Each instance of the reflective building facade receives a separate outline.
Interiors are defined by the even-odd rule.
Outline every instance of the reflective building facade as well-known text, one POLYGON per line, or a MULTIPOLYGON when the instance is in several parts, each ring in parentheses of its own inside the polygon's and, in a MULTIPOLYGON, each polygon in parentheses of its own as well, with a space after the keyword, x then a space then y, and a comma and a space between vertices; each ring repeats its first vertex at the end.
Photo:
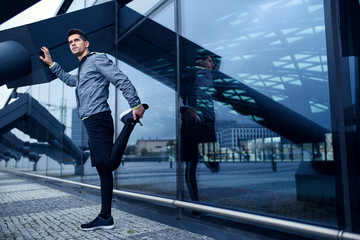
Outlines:
MULTIPOLYGON (((348 11, 360 8, 354 0, 354 9, 339 1, 305 0, 229 0, 223 1, 211 0, 135 1, 84 1, 64 1, 59 4, 58 16, 15 28, 0 31, 1 45, 13 40, 22 44, 29 56, 28 69, 23 73, 11 74, 9 70, 1 70, 6 79, 1 79, 2 88, 7 86, 9 94, 1 96, 4 105, 0 111, 0 168, 32 173, 97 185, 99 181, 96 170, 91 167, 86 134, 77 116, 74 90, 55 78, 38 59, 37 51, 43 44, 49 46, 53 59, 73 74, 77 73, 77 60, 67 47, 67 29, 78 27, 89 33, 91 51, 106 52, 108 56, 130 79, 138 91, 140 98, 150 106, 142 120, 143 126, 137 125, 129 141, 122 164, 115 172, 116 189, 166 198, 239 212, 302 223, 355 233, 360 233, 359 202, 359 115, 357 51, 351 42, 354 33, 348 11), (208 109, 212 110, 214 138, 196 142, 196 154, 195 179, 190 180, 190 161, 186 159, 190 150, 184 147, 195 132, 183 134, 185 114, 180 110, 187 106, 184 95, 186 91, 202 95, 196 101, 199 119, 206 122, 202 115, 208 109), (189 69, 195 69, 200 56, 212 56, 213 69, 195 73, 194 78, 206 76, 209 84, 196 86, 184 79, 189 69), (22 28, 26 28, 27 34, 16 34, 22 28), (29 40, 33 46, 26 46, 21 41, 29 40), (195 182, 197 198, 193 198, 195 182), (93 13, 98 16, 96 23, 92 17, 93 13)), ((110 104, 117 134, 121 131, 122 124, 118 119, 119 114, 130 107, 120 92, 110 85, 110 104)))

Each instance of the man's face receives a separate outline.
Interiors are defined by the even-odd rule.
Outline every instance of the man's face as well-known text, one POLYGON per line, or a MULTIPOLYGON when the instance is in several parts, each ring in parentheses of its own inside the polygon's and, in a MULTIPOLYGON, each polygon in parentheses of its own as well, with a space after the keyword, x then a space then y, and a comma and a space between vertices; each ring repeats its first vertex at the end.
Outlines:
POLYGON ((68 41, 70 49, 73 54, 77 56, 82 56, 89 46, 89 42, 82 39, 81 38, 79 34, 74 34, 70 36, 69 35, 68 41))
POLYGON ((213 70, 214 66, 212 59, 212 57, 208 56, 210 57, 208 57, 205 59, 200 60, 200 66, 208 69, 213 70))

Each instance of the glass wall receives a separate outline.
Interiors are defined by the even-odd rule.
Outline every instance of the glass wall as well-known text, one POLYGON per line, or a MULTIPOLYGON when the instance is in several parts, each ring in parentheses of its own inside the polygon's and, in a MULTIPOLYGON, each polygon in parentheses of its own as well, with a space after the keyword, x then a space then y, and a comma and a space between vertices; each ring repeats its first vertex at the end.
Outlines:
POLYGON ((318 222, 322 224, 337 225, 336 207, 334 203, 335 195, 334 170, 332 152, 327 63, 323 6, 321 0, 305 1, 271 1, 267 0, 245 1, 227 1, 225 5, 222 1, 198 1, 182 0, 181 4, 182 18, 182 36, 186 39, 181 46, 182 60, 182 75, 180 91, 182 103, 190 108, 182 113, 182 134, 186 184, 185 199, 223 207, 318 222))
MULTIPOLYGON (((174 52, 160 57, 158 46, 163 44, 166 52, 176 48, 174 35, 163 35, 149 32, 149 26, 156 22, 173 30, 174 9, 172 4, 163 4, 159 7, 147 8, 145 12, 141 11, 143 5, 139 8, 134 1, 131 5, 135 11, 131 11, 135 19, 133 25, 126 22, 127 17, 120 18, 120 26, 129 25, 128 29, 123 30, 119 35, 125 40, 119 41, 119 58, 125 60, 119 64, 120 69, 127 75, 137 89, 141 101, 148 103, 149 107, 141 121, 143 126, 137 124, 129 140, 128 146, 122 164, 116 173, 117 188, 121 189, 174 198, 176 194, 176 95, 174 89, 175 70, 176 70, 174 52), (138 27, 129 32, 130 28, 137 23, 138 27), (132 50, 129 45, 136 46, 137 51, 132 50), (145 20, 140 12, 150 18, 145 20)), ((119 97, 119 114, 130 107, 123 97, 119 97)), ((128 14, 128 11, 120 12, 120 16, 128 14)), ((119 132, 123 126, 121 122, 119 126, 119 132)))
MULTIPOLYGON (((120 167, 117 171, 118 188, 169 197, 176 197, 176 161, 175 144, 176 140, 175 103, 175 94, 173 90, 166 86, 138 71, 123 62, 120 67, 128 76, 132 81, 135 86, 142 101, 148 103, 150 107, 146 112, 142 121, 143 126, 137 124, 129 140, 128 147, 120 167)), ((120 100, 120 112, 129 108, 128 103, 123 99, 120 100)), ((120 123, 120 129, 124 126, 120 123)))
POLYGON ((80 181, 80 173, 75 170, 81 159, 75 154, 71 153, 71 147, 76 146, 79 154, 81 146, 77 141, 76 137, 72 137, 73 130, 73 126, 80 122, 77 116, 74 90, 57 79, 48 84, 41 84, 28 87, 21 87, 16 90, 18 97, 11 100, 9 105, 22 100, 23 98, 28 99, 29 110, 24 114, 28 115, 18 127, 11 130, 12 134, 22 141, 23 148, 25 149, 19 162, 13 167, 26 171, 33 171, 38 174, 66 178, 70 178, 73 180, 80 181), (72 114, 75 114, 75 119, 72 114))
MULTIPOLYGON (((226 1, 190 0, 179 0, 181 17, 175 18, 174 1, 155 1, 141 9, 135 0, 120 12, 120 34, 117 53, 108 56, 129 78, 135 86, 142 101, 148 103, 150 107, 141 121, 143 126, 137 124, 129 140, 121 166, 115 172, 115 187, 119 189, 183 200, 229 209, 241 210, 293 220, 337 227, 338 223, 335 188, 335 173, 331 122, 323 0, 317 0, 230 0, 226 1), (180 25, 178 46, 175 31, 176 21, 180 25)), ((74 88, 68 87, 57 79, 49 83, 16 89, 19 95, 12 99, 8 105, 22 101, 30 104, 32 112, 23 117, 23 123, 12 129, 9 136, 2 135, 0 140, 0 167, 13 169, 99 185, 99 179, 96 169, 92 168, 86 132, 77 114, 74 88), (19 141, 19 148, 11 147, 6 141, 11 138, 19 141)), ((118 117, 121 112, 130 108, 120 91, 111 85, 109 102, 118 136, 123 126, 118 117)), ((69 11, 74 11, 89 6, 95 2, 74 1, 69 11)))

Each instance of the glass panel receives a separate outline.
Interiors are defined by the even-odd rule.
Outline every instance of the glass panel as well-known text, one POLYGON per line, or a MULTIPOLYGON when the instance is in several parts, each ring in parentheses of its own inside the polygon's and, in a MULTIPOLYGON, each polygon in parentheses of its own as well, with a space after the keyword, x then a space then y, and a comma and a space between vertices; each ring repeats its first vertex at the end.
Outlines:
MULTIPOLYGON (((61 122, 60 112, 60 108, 61 104, 60 100, 62 97, 62 82, 57 79, 48 84, 48 93, 47 91, 48 97, 46 110, 55 118, 56 122, 61 122)), ((49 143, 49 156, 47 160, 47 175, 52 176, 57 176, 55 177, 61 176, 61 164, 60 166, 61 160, 61 141, 57 140, 52 142, 52 144, 49 143)), ((50 126, 50 121, 49 124, 50 126)))
POLYGON ((67 12, 68 13, 76 11, 83 9, 87 7, 89 7, 100 4, 111 1, 109 0, 74 0, 71 4, 67 12))
POLYGON ((46 148, 46 144, 43 145, 47 132, 43 125, 48 125, 49 120, 44 114, 48 111, 41 111, 41 109, 44 105, 42 104, 46 104, 47 95, 41 95, 41 85, 35 85, 31 87, 31 104, 30 102, 31 110, 28 120, 30 123, 30 138, 31 136, 30 146, 31 158, 29 157, 33 165, 33 169, 34 173, 41 174, 46 173, 46 165, 47 161, 45 152, 46 148), (33 110, 39 103, 42 107, 38 108, 36 114, 33 110), (39 116, 44 117, 46 120, 43 122, 39 122, 39 116), (42 97, 46 97, 44 102, 42 97))
POLYGON ((162 1, 158 0, 138 0, 136 1, 132 1, 126 5, 128 7, 134 10, 143 15, 147 15, 145 14, 150 11, 154 6, 160 2, 162 1))
MULTIPOLYGON (((175 94, 173 90, 150 77, 143 74, 125 63, 121 63, 120 68, 129 78, 135 86, 142 101, 148 103, 150 107, 146 112, 142 120, 143 126, 137 124, 129 140, 127 148, 121 165, 118 170, 119 188, 129 190, 175 198, 176 194, 175 141, 176 134, 175 121, 175 94)), ((120 112, 129 108, 128 103, 122 98, 120 98, 120 112)), ((122 128, 123 124, 118 125, 122 128)))
MULTIPOLYGON (((54 174, 58 174, 60 177, 75 181, 81 181, 86 171, 83 162, 89 160, 84 156, 85 152, 88 148, 85 130, 82 122, 78 116, 75 94, 75 88, 69 87, 58 79, 56 79, 50 83, 49 92, 49 104, 48 102, 49 111, 55 118, 50 121, 49 124, 56 124, 58 129, 55 136, 49 136, 50 145, 49 143, 50 152, 49 154, 48 169, 50 173, 53 169, 54 174)), ((77 68, 69 73, 75 76, 77 73, 77 68)))
MULTIPOLYGON (((176 194, 176 162, 175 145, 176 141, 175 104, 175 41, 174 34, 170 29, 174 26, 169 26, 173 21, 174 15, 170 5, 166 4, 166 8, 160 7, 151 15, 151 19, 145 18, 137 12, 129 8, 121 8, 120 30, 121 29, 119 45, 120 68, 134 84, 142 101, 147 102, 150 107, 146 112, 142 120, 143 126, 136 125, 129 140, 122 164, 117 171, 117 182, 118 188, 145 193, 175 198, 176 194), (155 22, 163 18, 164 14, 170 18, 166 28, 155 22), (137 27, 133 28, 136 23, 137 27)), ((120 112, 129 108, 128 104, 121 95, 118 105, 120 112)), ((123 123, 119 123, 119 130, 123 127, 123 123)))
POLYGON ((5 166, 14 167, 20 170, 30 171, 39 174, 68 178, 73 180, 80 181, 81 173, 77 172, 76 166, 83 160, 79 156, 80 149, 77 150, 71 138, 72 126, 72 117, 71 110, 75 108, 76 104, 73 89, 64 85, 58 78, 50 83, 36 85, 29 87, 17 88, 17 97, 11 100, 9 104, 15 104, 19 102, 27 107, 17 108, 18 114, 25 115, 19 120, 13 119, 16 123, 9 133, 6 133, 6 139, 15 138, 12 142, 6 144, 8 156, 5 166))
POLYGON ((185 167, 186 187, 185 196, 187 200, 197 201, 222 207, 247 210, 261 213, 278 215, 287 218, 293 218, 333 225, 337 224, 335 201, 334 168, 332 152, 328 81, 323 2, 319 0, 305 1, 274 1, 266 0, 244 1, 227 1, 225 5, 220 1, 197 1, 183 0, 181 4, 182 8, 182 41, 181 45, 182 75, 180 91, 182 102, 187 108, 182 108, 182 154, 185 167))
MULTIPOLYGON (((21 152, 19 161, 15 163, 15 168, 16 168, 22 171, 33 171, 36 154, 31 148, 31 142, 33 142, 33 139, 31 139, 31 118, 28 118, 20 124, 19 124, 17 128, 13 128, 10 132, 17 138, 19 139, 19 145, 23 145, 20 149, 21 152)), ((32 94, 32 87, 24 87, 17 89, 18 94, 16 98, 11 99, 9 104, 14 103, 14 105, 16 101, 21 101, 20 98, 22 98, 21 94, 32 94)), ((6 164, 11 167, 11 162, 17 160, 13 158, 6 164)), ((15 148, 11 148, 12 151, 15 148)))

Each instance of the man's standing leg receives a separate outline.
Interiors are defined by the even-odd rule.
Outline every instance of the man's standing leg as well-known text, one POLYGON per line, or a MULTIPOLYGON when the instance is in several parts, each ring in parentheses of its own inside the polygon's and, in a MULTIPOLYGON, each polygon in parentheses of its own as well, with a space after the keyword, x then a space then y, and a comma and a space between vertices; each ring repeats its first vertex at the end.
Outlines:
POLYGON ((185 171, 185 178, 188 190, 191 200, 195 201, 199 201, 197 182, 196 173, 198 162, 198 145, 197 138, 196 134, 197 134, 196 130, 194 126, 195 123, 185 119, 181 119, 183 120, 181 128, 181 150, 182 162, 186 162, 185 171))
POLYGON ((91 162, 93 167, 96 166, 100 178, 101 190, 101 196, 102 202, 100 214, 92 221, 86 224, 81 225, 81 230, 111 229, 115 226, 111 214, 111 209, 113 185, 113 180, 112 171, 104 166, 104 162, 108 161, 110 157, 113 143, 113 138, 114 130, 112 117, 110 112, 103 112, 94 115, 84 120, 84 122, 89 138, 89 144, 91 155, 91 162))
POLYGON ((112 216, 111 215, 112 196, 113 190, 113 179, 112 170, 108 169, 102 164, 101 163, 96 166, 96 168, 100 176, 101 190, 101 203, 102 201, 101 210, 99 216, 103 218, 103 219, 107 219, 112 216))

